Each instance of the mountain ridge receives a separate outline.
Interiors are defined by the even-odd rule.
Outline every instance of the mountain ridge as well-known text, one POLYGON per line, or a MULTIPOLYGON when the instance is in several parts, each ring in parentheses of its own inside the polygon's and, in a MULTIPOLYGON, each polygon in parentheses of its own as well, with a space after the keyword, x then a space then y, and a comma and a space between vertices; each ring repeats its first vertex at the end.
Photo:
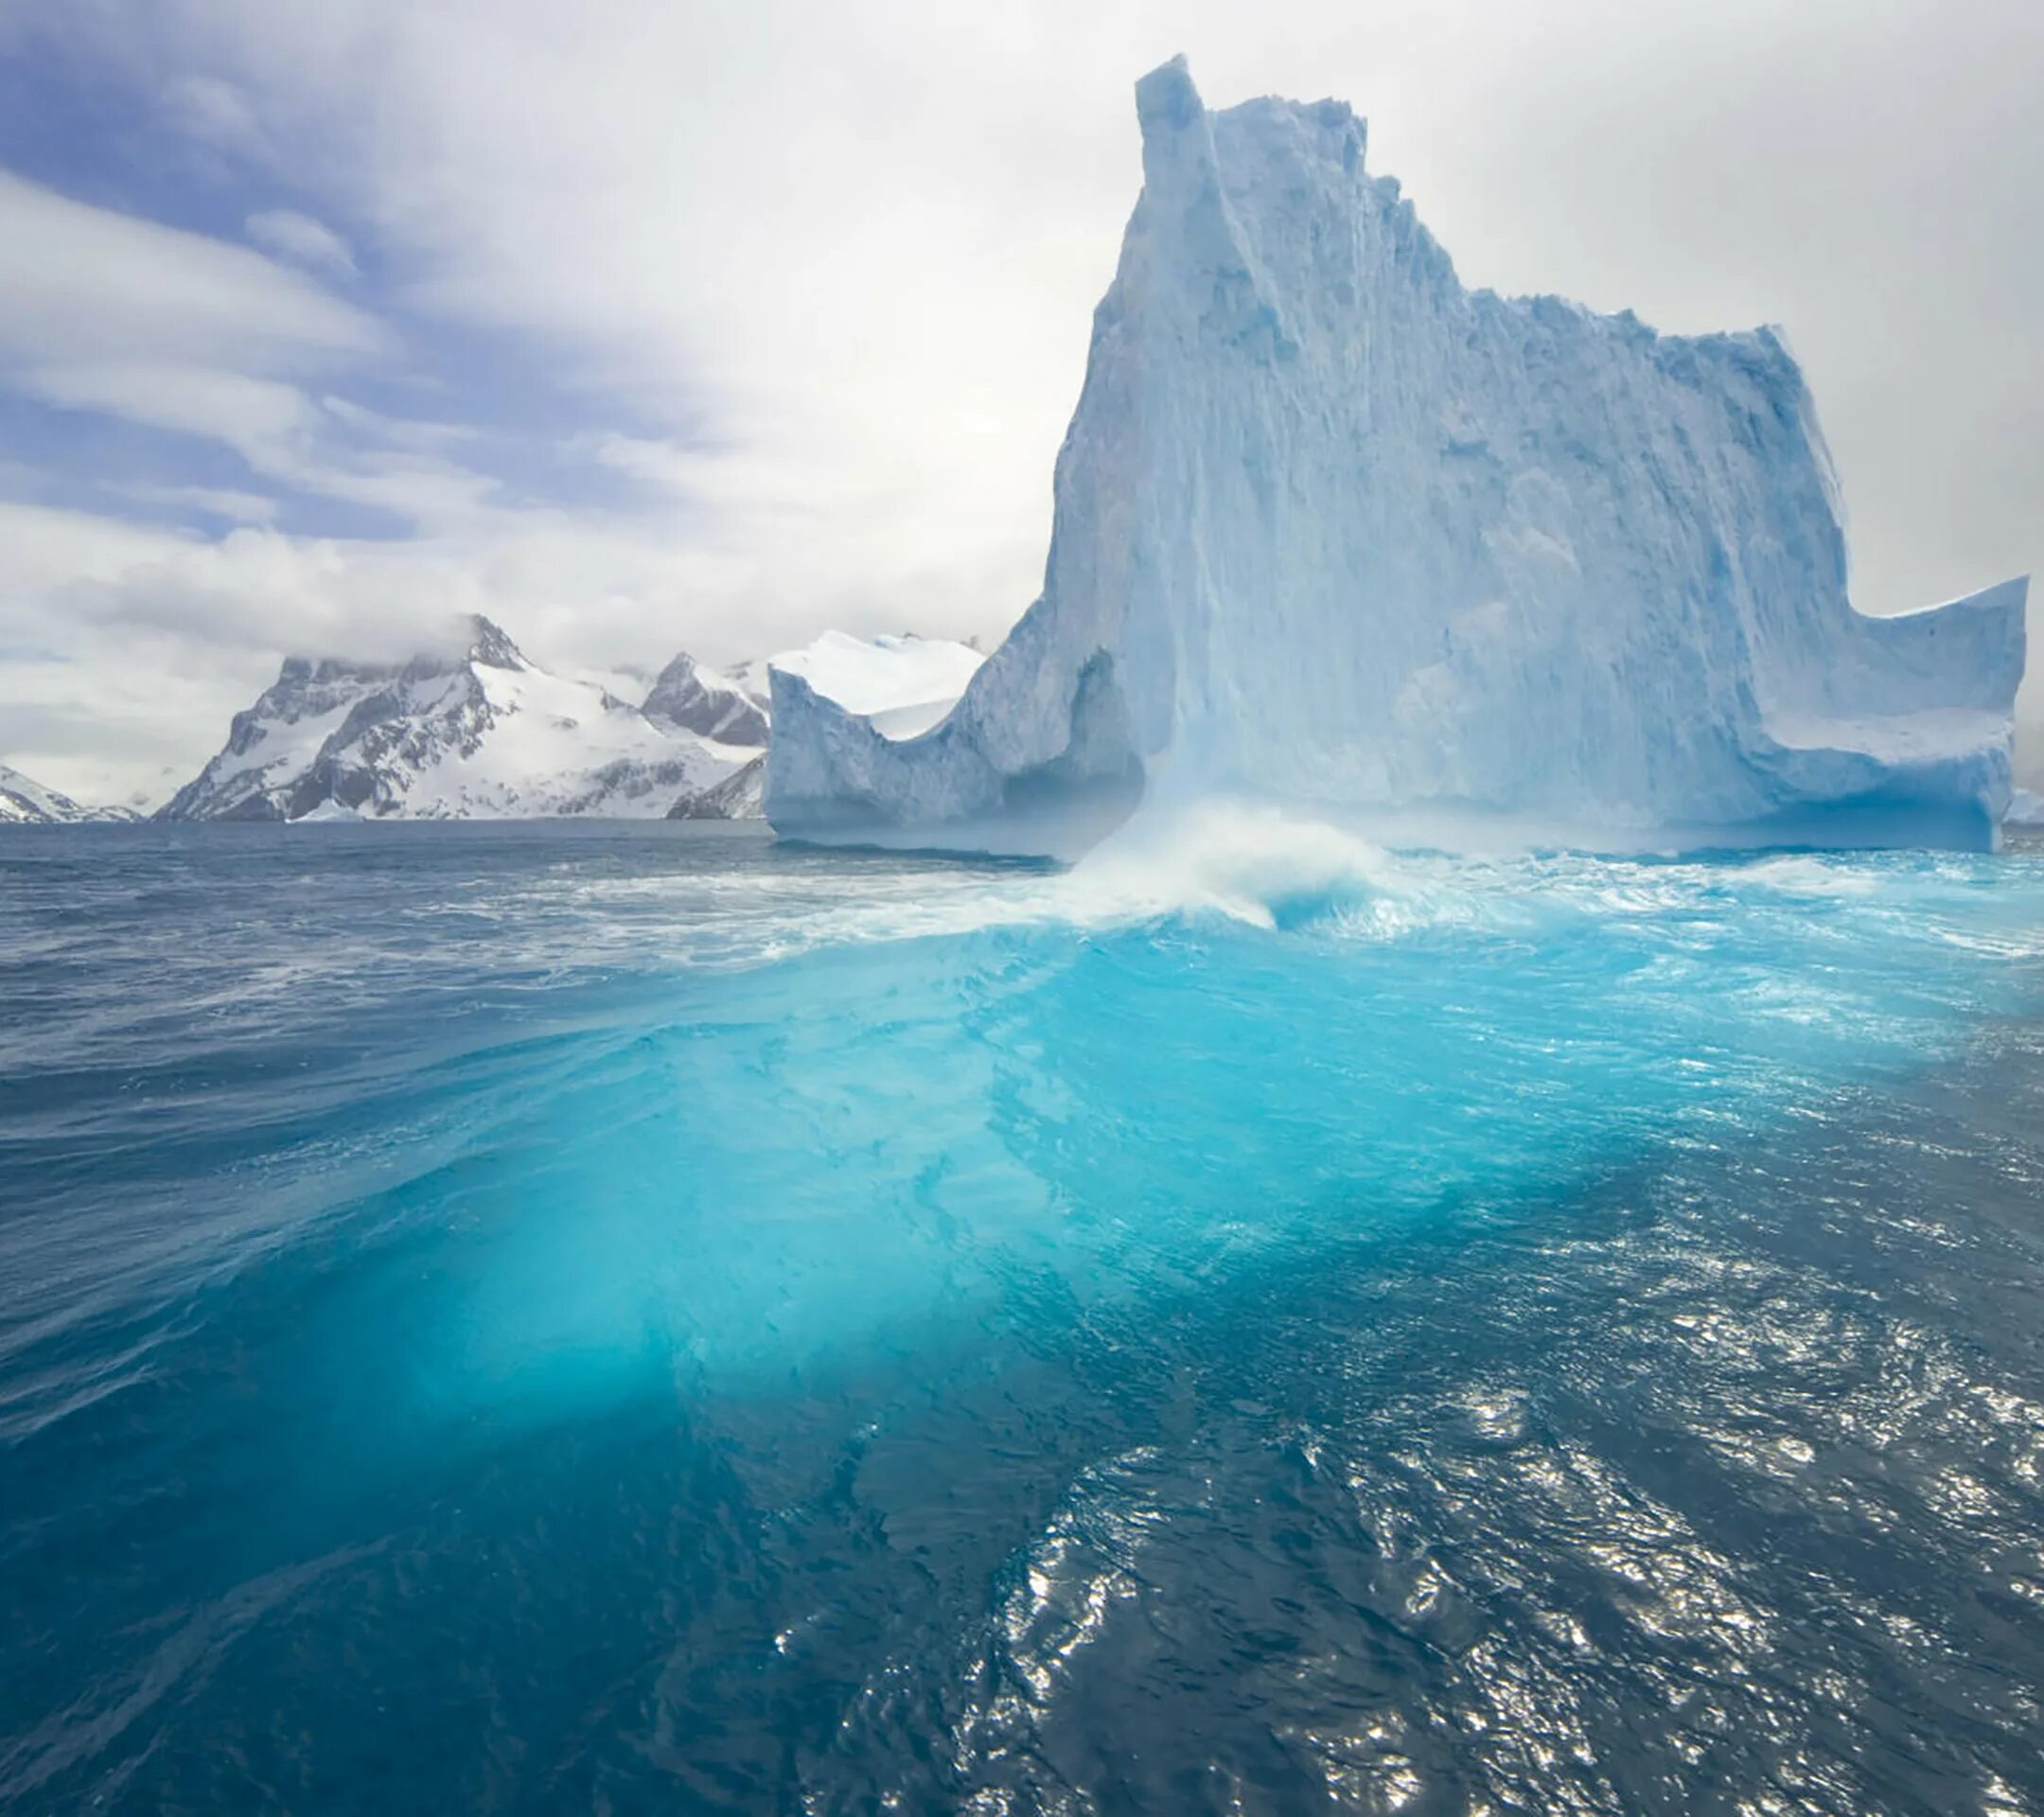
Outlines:
POLYGON ((226 746, 155 815, 158 820, 300 820, 330 805, 361 818, 495 819, 607 814, 657 819, 680 796, 713 785, 753 754, 654 720, 598 685, 552 674, 531 662, 500 625, 475 614, 465 651, 453 657, 423 653, 398 664, 287 658, 274 683, 234 718, 226 746))
POLYGON ((113 823, 133 821, 140 817, 126 807, 85 805, 9 766, 0 763, 0 824, 51 824, 113 823))
POLYGON ((827 631, 808 644, 721 671, 678 652, 635 706, 595 682, 557 675, 532 662, 501 625, 473 614, 454 646, 385 662, 290 655, 268 689, 233 718, 224 747, 154 814, 155 820, 351 820, 382 819, 641 818, 759 818, 762 752, 771 738, 766 689, 777 664, 815 678, 819 687, 885 716, 941 717, 981 660, 970 646, 907 634, 865 640, 827 631))

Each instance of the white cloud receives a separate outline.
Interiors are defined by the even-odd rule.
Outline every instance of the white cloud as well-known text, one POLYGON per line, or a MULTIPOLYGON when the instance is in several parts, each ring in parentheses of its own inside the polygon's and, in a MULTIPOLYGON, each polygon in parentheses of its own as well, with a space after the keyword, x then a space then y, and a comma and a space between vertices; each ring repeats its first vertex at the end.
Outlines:
POLYGON ((247 233, 257 245, 291 263, 344 281, 357 276, 356 260, 347 243, 337 233, 312 218, 284 208, 253 213, 246 221, 247 233))
POLYGON ((212 75, 193 74, 178 77, 166 85, 160 97, 163 111, 175 129, 189 139, 211 150, 254 158, 269 154, 273 148, 248 97, 233 84, 212 75))
POLYGON ((467 425, 391 416, 330 394, 320 398, 321 405, 332 415, 355 429, 388 444, 418 450, 440 450, 474 440, 477 431, 467 425))
MULTIPOLYGON (((837 624, 996 635, 1033 595, 1047 547, 1051 464, 1081 379, 1089 324, 1139 178, 1129 85, 1146 68, 1183 48, 1210 100, 1336 92, 1371 118, 1371 165, 1399 174, 1471 283, 1567 292, 1680 329, 1785 320, 1809 368, 1853 504, 1859 595, 1877 609, 1918 604, 2029 566, 2044 468, 2044 354, 2029 317, 2044 273, 2044 156, 2030 118, 2044 57, 2037 9, 2018 0, 1669 0, 1353 6, 1343 0, 1140 0, 946 9, 880 0, 661 9, 640 0, 358 0, 346 7, 276 7, 272 0, 99 0, 70 26, 203 138, 354 231, 371 273, 400 273, 403 301, 450 326, 515 330, 524 358, 580 389, 596 430, 561 450, 632 483, 637 511, 507 510, 449 432, 375 420, 334 392, 354 362, 392 357, 376 320, 275 259, 66 203, 0 267, 0 361, 138 420, 202 420, 276 481, 401 510, 421 533, 404 554, 342 549, 348 571, 472 590, 539 652, 568 662, 651 662, 679 644, 724 660, 837 624), (279 386, 297 400, 192 379, 191 369, 279 386)), ((239 552, 216 574, 271 573, 278 626, 318 626, 351 594, 315 563, 286 580, 239 552)), ((0 232, 52 206, 47 191, 0 188, 0 232)))
POLYGON ((14 362, 111 361, 203 362, 240 372, 341 364, 389 353, 393 338, 372 316, 252 250, 79 202, 0 169, 0 240, 9 254, 0 263, 0 358, 14 362))
POLYGON ((311 397, 291 383, 200 366, 142 365, 111 362, 27 367, 14 378, 24 394, 62 408, 96 411, 146 426, 211 439, 235 450, 256 474, 292 489, 386 511, 414 528, 441 531, 472 521, 486 512, 498 488, 494 481, 426 450, 442 439, 433 425, 408 426, 379 415, 311 397))
POLYGON ((388 511, 414 526, 438 530, 473 520, 496 490, 492 481, 463 468, 443 452, 466 436, 458 426, 405 421, 305 387, 307 379, 396 360, 396 340, 376 317, 251 250, 79 202, 0 171, 0 239, 11 252, 0 265, 0 379, 40 402, 216 441, 235 450, 258 476, 299 490, 388 511))
POLYGON ((294 385, 197 365, 150 365, 110 361, 29 366, 17 375, 17 384, 29 395, 58 407, 98 411, 147 426, 218 439, 239 451, 259 470, 273 470, 289 462, 288 450, 309 440, 317 425, 317 409, 294 385))
POLYGON ((128 573, 143 562, 162 558, 190 540, 178 533, 92 514, 23 503, 0 503, 0 546, 8 551, 6 580, 0 587, 0 633, 33 642, 38 626, 37 606, 65 585, 77 580, 107 580, 128 573))
POLYGON ((238 524, 263 524, 272 521, 278 512, 276 499, 235 488, 148 482, 102 482, 100 490, 108 496, 142 504, 182 511, 196 511, 238 524))
POLYGON ((860 542, 876 514, 961 581, 997 547, 996 598, 951 601, 949 628, 997 625, 1032 593, 1048 526, 1048 467, 1077 390, 1088 323, 1137 180, 1129 85, 1143 69, 1184 48, 1210 99, 1336 91, 1372 118, 1374 165, 1398 171, 1473 281, 1572 293, 1682 329, 1785 319, 1811 368, 1855 507, 1862 594, 1882 609, 1912 604, 2023 564, 2044 452, 2009 460, 1965 432, 1985 419, 2001 450, 2033 446, 2038 358, 2021 300, 2036 293, 2044 192, 2029 110, 2044 58, 2035 8, 2016 0, 1679 1, 1648 9, 1599 0, 1362 8, 1323 0, 1244 9, 1227 0, 1045 1, 1025 9, 936 9, 880 0, 669 9, 614 0, 566 10, 541 0, 363 0, 348 9, 277 9, 263 0, 165 0, 161 38, 319 137, 335 196, 400 254, 415 302, 459 320, 537 332, 561 350, 557 368, 622 398, 674 438, 838 478, 841 498, 817 534, 860 542), (2028 415, 2010 417, 2012 368, 2028 415))

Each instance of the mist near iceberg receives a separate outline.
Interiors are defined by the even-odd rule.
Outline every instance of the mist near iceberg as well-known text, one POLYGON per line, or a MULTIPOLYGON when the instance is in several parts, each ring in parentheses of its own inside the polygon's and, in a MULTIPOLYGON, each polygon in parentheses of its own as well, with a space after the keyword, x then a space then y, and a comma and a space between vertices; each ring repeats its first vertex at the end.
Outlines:
POLYGON ((777 680, 765 805, 777 829, 802 838, 1071 856, 1147 803, 1246 795, 1391 828, 1415 819, 1482 841, 1499 820, 1596 844, 1913 844, 1991 848, 2009 803, 2012 712, 2024 663, 2024 580, 1913 614, 1875 620, 1852 609, 1836 481, 1801 371, 1774 330, 1677 338, 1559 300, 1468 291, 1393 180, 1365 171, 1366 128, 1344 104, 1261 100, 1209 113, 1179 59, 1137 84, 1144 177, 1113 284, 1097 312, 1084 388, 1056 467, 1054 531, 1042 594, 943 723, 920 737, 894 736, 787 676, 777 680))

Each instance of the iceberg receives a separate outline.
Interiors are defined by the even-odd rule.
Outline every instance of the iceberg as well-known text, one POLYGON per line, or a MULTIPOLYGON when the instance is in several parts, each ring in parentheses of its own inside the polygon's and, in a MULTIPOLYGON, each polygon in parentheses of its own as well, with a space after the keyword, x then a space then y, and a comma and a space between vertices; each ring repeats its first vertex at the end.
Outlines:
POLYGON ((928 730, 945 718, 986 659, 973 644, 907 633, 864 638, 828 629, 808 644, 741 665, 735 673, 750 686, 763 666, 770 699, 773 675, 800 678, 811 695, 826 699, 869 721, 883 736, 899 741, 928 730))
MULTIPOLYGON (((708 716, 726 742, 743 742, 769 745, 772 678, 777 674, 801 679, 807 694, 855 714, 879 734, 891 740, 915 736, 944 719, 985 658, 975 645, 908 633, 864 638, 828 629, 807 644, 739 663, 726 675, 705 669, 681 654, 661 674, 643 709, 648 715, 672 723, 699 725, 708 716)), ((673 820, 761 820, 766 763, 762 754, 711 785, 678 800, 666 815, 673 820)))
POLYGON ((1111 288, 1097 310, 1084 390, 1055 468, 1053 532, 1042 593, 942 722, 906 736, 784 672, 774 673, 765 811, 784 837, 1071 856, 1146 804, 1241 796, 1388 825, 1510 824, 1610 846, 1675 842, 1992 845, 2010 802, 2011 715, 2024 660, 2025 580, 1893 619, 1863 616, 1850 604, 1839 490, 1803 375, 1776 330, 1677 337, 1559 299, 1468 291, 1393 179, 1365 171, 1366 126, 1345 103, 1260 100, 1209 113, 1179 58, 1137 83, 1144 178, 1111 288))

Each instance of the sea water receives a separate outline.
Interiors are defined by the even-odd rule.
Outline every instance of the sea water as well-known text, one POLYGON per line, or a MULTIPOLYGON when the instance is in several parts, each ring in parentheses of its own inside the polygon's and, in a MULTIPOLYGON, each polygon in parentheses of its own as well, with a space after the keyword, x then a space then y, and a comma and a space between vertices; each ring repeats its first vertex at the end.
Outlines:
POLYGON ((2044 855, 1759 855, 1701 860, 1395 852, 1265 812, 1224 809, 1064 870, 787 849, 752 828, 573 824, 28 829, 0 839, 0 1807, 27 1811, 2044 1812, 2044 855))

